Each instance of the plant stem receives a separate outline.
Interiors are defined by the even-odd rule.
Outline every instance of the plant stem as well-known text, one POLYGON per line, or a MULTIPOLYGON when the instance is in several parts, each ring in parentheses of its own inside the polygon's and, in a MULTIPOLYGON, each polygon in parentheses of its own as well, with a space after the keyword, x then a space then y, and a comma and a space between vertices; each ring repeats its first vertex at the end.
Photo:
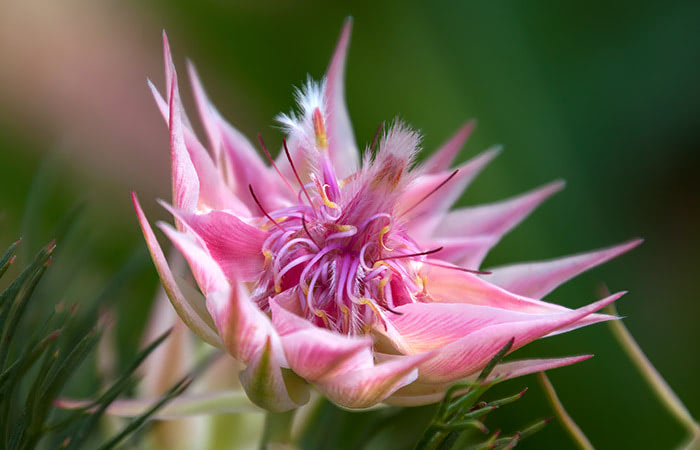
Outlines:
POLYGON ((292 443, 291 429, 296 409, 291 411, 279 413, 267 412, 265 418, 264 429, 260 448, 261 450, 278 449, 291 449, 296 448, 292 443))
MULTIPOLYGON (((640 372, 650 386, 657 397, 674 417, 687 429, 691 436, 697 438, 700 434, 700 427, 691 415, 680 399, 648 359, 625 326, 621 320, 612 320, 608 322, 613 334, 620 344, 625 352, 640 372)), ((610 304, 606 309, 609 314, 617 316, 616 308, 610 304)))
POLYGON ((538 375, 539 380, 545 391, 547 397, 558 419, 579 447, 583 450, 593 450, 594 448, 583 432, 569 415, 559 399, 553 386, 544 372, 540 372, 538 375))

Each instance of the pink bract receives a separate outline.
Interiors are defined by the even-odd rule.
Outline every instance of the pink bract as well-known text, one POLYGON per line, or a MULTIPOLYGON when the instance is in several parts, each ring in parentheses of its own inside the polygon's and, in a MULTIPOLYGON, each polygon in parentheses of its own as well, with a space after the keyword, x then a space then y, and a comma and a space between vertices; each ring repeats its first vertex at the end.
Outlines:
MULTIPOLYGON (((177 77, 165 35, 166 99, 151 85, 155 99, 170 129, 173 205, 163 204, 174 216, 175 226, 158 224, 187 260, 200 292, 173 274, 135 196, 134 204, 147 243, 168 296, 182 319, 201 339, 225 349, 247 367, 239 375, 250 400, 271 411, 285 411, 306 403, 310 384, 335 403, 350 408, 366 408, 381 402, 400 405, 418 405, 438 401, 450 383, 472 377, 513 337, 513 351, 536 339, 612 318, 595 312, 620 297, 619 293, 574 310, 540 300, 559 284, 636 246, 638 241, 561 259, 499 267, 486 274, 477 270, 489 250, 544 200, 564 186, 557 181, 514 198, 482 206, 449 209, 472 180, 497 153, 490 150, 453 169, 449 168, 474 126, 468 122, 445 145, 419 165, 414 162, 420 143, 419 134, 398 122, 360 157, 344 100, 344 71, 352 23, 346 22, 323 82, 310 82, 298 93, 299 112, 277 117, 287 133, 286 148, 269 166, 247 139, 223 119, 207 97, 192 65, 188 66, 196 102, 210 148, 200 144, 184 112, 179 95, 177 77)), ((499 365, 494 374, 507 378, 579 362, 589 355, 565 358, 512 361, 499 365)))

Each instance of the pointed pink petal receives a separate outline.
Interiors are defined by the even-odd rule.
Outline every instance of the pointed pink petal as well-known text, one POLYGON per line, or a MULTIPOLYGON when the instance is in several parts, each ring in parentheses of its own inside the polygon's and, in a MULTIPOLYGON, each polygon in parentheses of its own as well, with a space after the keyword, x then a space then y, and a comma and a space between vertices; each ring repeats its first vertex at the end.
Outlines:
POLYGON ((253 402, 261 407, 274 411, 282 411, 295 408, 308 401, 308 392, 296 375, 290 373, 286 380, 280 367, 288 367, 279 336, 268 316, 251 301, 243 284, 235 284, 228 289, 212 292, 207 297, 207 305, 224 344, 233 357, 247 364, 246 370, 240 373, 241 383, 253 402))
POLYGON ((359 155, 352 126, 347 109, 345 95, 345 68, 352 27, 352 19, 347 19, 344 25, 332 58, 326 73, 326 104, 328 117, 326 126, 328 137, 329 153, 337 176, 342 179, 352 174, 357 170, 359 162, 359 155))
MULTIPOLYGON (((437 349, 463 338, 472 333, 478 333, 490 327, 504 325, 513 325, 517 323, 528 323, 532 326, 537 326, 533 332, 538 332, 542 329, 552 327, 541 336, 578 321, 594 312, 622 295, 618 294, 573 311, 562 307, 560 311, 554 311, 535 313, 528 313, 487 306, 464 303, 411 303, 396 308, 400 315, 396 314, 389 317, 390 322, 399 337, 396 343, 400 352, 412 354, 437 349)), ((517 344, 522 339, 515 334, 517 344)))
MULTIPOLYGON (((462 315, 462 334, 458 339, 445 345, 448 339, 427 327, 442 327, 443 333, 455 337, 459 336, 460 323, 456 320, 446 316, 446 310, 417 311, 417 316, 422 316, 422 320, 413 317, 407 330, 409 341, 396 342, 402 349, 411 350, 410 345, 417 345, 421 349, 430 348, 437 344, 439 349, 435 351, 436 355, 421 365, 419 375, 421 381, 434 383, 445 382, 461 378, 479 370, 501 349, 509 339, 515 338, 513 351, 534 340, 577 322, 620 297, 624 291, 573 311, 554 314, 525 314, 501 311, 495 312, 496 316, 489 321, 480 316, 475 319, 475 308, 486 308, 470 305, 460 305, 467 307, 462 315), (517 315, 530 317, 517 320, 517 315)), ((397 309, 407 315, 406 305, 397 309)))
POLYGON ((371 348, 372 340, 368 337, 351 337, 320 328, 314 325, 307 320, 294 314, 283 307, 273 298, 270 303, 272 312, 272 319, 276 329, 280 333, 285 354, 290 367, 293 371, 305 379, 312 381, 322 380, 363 367, 373 367, 373 360, 371 348))
POLYGON ((486 151, 460 166, 456 175, 442 186, 440 185, 446 181, 453 171, 446 171, 438 173, 421 175, 413 182, 402 196, 397 207, 397 211, 401 211, 400 215, 413 220, 423 215, 428 219, 434 219, 447 211, 450 207, 461 195, 468 185, 500 151, 499 147, 486 151), (427 200, 423 201, 428 194, 427 200))
MULTIPOLYGON (((496 366, 489 379, 500 377, 505 380, 522 376, 532 373, 548 370, 573 364, 589 359, 593 355, 582 355, 578 356, 546 359, 537 359, 521 360, 503 363, 496 366)), ((395 406, 418 406, 430 404, 440 401, 444 396, 446 391, 453 383, 427 383, 415 382, 401 389, 385 400, 387 404, 395 406)), ((468 377, 464 381, 475 381, 478 372, 468 377)))
POLYGON ((491 270, 492 274, 487 276, 489 281, 512 292, 536 298, 542 298, 560 285, 572 278, 596 266, 606 262, 636 247, 643 242, 640 238, 619 245, 595 251, 547 261, 524 263, 498 267, 491 270))
POLYGON ((184 139, 181 111, 177 86, 177 78, 174 69, 172 69, 172 79, 169 100, 169 119, 172 178, 173 204, 179 209, 193 212, 198 205, 199 195, 199 179, 186 147, 184 139))
MULTIPOLYGON (((489 306, 517 312, 532 313, 553 313, 571 311, 570 309, 560 305, 539 300, 512 293, 490 282, 490 275, 484 275, 483 278, 470 273, 445 267, 425 265, 420 271, 425 277, 428 296, 423 300, 444 303, 464 303, 489 306)), ((562 333, 576 328, 616 318, 605 314, 592 314, 572 324, 555 331, 549 335, 562 333)))
POLYGON ((497 365, 488 378, 493 379, 500 377, 504 379, 510 379, 534 373, 570 365, 589 359, 594 356, 589 354, 569 357, 540 359, 529 359, 510 361, 497 365))
POLYGON ((316 386, 321 393, 332 401, 344 407, 357 409, 370 407, 382 401, 398 389, 416 380, 417 374, 416 366, 427 359, 431 354, 403 356, 379 364, 373 367, 364 368, 334 376, 315 383, 316 386))
POLYGON ((157 225, 166 235, 185 258, 200 289, 205 296, 212 292, 227 289, 229 284, 223 272, 213 259, 192 234, 176 231, 172 226, 163 222, 158 222, 157 225))
POLYGON ((195 98, 202 121, 221 172, 225 173, 238 197, 253 211, 257 213, 257 207, 249 194, 248 185, 259 186, 261 180, 266 183, 265 188, 256 189, 256 193, 267 207, 275 207, 283 205, 285 199, 291 199, 290 195, 284 183, 272 169, 266 165, 259 153, 247 138, 227 121, 221 115, 208 98, 193 64, 189 63, 188 67, 195 98))
POLYGON ((448 213, 435 232, 435 236, 446 237, 456 237, 485 235, 501 237, 517 225, 545 200, 555 193, 564 188, 564 181, 555 181, 532 191, 497 203, 461 208, 448 213))
MULTIPOLYGON (((170 103, 171 97, 171 93, 173 86, 178 84, 177 83, 175 67, 167 36, 164 29, 162 34, 163 42, 164 65, 165 69, 166 92, 168 95, 168 103, 170 103)), ((186 128, 192 128, 188 118, 187 117, 184 112, 184 108, 181 103, 178 103, 182 113, 182 121, 186 128)), ((177 89, 177 86, 174 87, 177 89)))
POLYGON ((199 76, 193 63, 187 60, 187 68, 196 104, 200 117, 203 126, 208 139, 210 147, 214 155, 215 161, 221 162, 221 151, 222 139, 218 122, 218 118, 219 114, 208 97, 199 76))
POLYGON ((432 248, 443 247, 435 256, 442 260, 459 266, 465 268, 474 269, 478 269, 480 262, 499 239, 495 236, 484 235, 480 236, 475 236, 422 239, 423 248, 432 248))
MULTIPOLYGON (((185 127, 183 133, 186 147, 200 183, 198 206, 203 209, 227 209, 242 217, 251 217, 250 210, 233 193, 222 178, 223 172, 217 168, 206 150, 196 137, 192 129, 185 127)), ((148 80, 148 84, 157 105, 167 124, 169 120, 169 107, 150 80, 148 80)))
POLYGON ((207 295, 207 306, 213 318, 224 345, 235 358, 245 363, 249 363, 262 353, 266 346, 270 348, 271 355, 276 365, 287 366, 279 337, 269 317, 256 306, 250 299, 245 287, 241 284, 237 284, 225 289, 212 292, 207 295))
POLYGON ((150 253, 163 285, 164 289, 174 308, 182 319, 195 334, 206 342, 217 347, 222 347, 222 343, 215 330, 213 322, 203 305, 197 305, 183 295, 169 267, 166 259, 149 223, 146 218, 135 194, 132 192, 132 201, 150 253))
POLYGON ((220 154, 222 147, 226 155, 235 182, 238 187, 243 187, 247 193, 247 186, 252 180, 259 179, 261 174, 268 174, 269 170, 258 152, 244 135, 224 119, 209 99, 200 80, 193 64, 189 63, 188 68, 195 97, 201 118, 215 155, 220 154))
POLYGON ((448 141, 444 143, 442 147, 432 154, 421 166, 424 173, 429 174, 445 171, 449 168, 457 155, 471 134, 475 126, 475 121, 472 120, 463 125, 448 141))
POLYGON ((166 208, 194 234, 201 240, 211 256, 224 273, 227 279, 231 281, 238 279, 245 281, 253 281, 259 277, 263 269, 264 261, 262 245, 269 234, 259 229, 245 223, 233 215, 222 211, 214 211, 204 214, 196 214, 183 211, 178 211, 163 203, 166 208))
POLYGON ((490 275, 486 275, 482 278, 474 274, 446 267, 430 265, 434 260, 427 260, 428 264, 421 267, 420 274, 425 281, 424 288, 429 295, 423 300, 444 303, 462 303, 486 306, 523 313, 553 313, 570 311, 570 309, 554 304, 512 293, 490 282, 490 275))

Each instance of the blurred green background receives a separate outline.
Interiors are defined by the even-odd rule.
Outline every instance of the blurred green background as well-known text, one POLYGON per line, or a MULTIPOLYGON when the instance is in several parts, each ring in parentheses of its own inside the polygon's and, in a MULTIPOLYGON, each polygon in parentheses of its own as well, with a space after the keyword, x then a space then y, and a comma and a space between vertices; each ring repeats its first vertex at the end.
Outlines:
MULTIPOLYGON (((106 279, 143 243, 127 195, 136 189, 151 218, 165 217, 153 198, 169 196, 168 134, 145 85, 147 75, 162 89, 161 28, 168 32, 182 81, 186 79, 183 61, 191 56, 221 112, 250 137, 261 131, 274 149, 282 138, 271 117, 293 106, 292 86, 323 73, 345 16, 355 17, 347 74, 347 98, 359 143, 370 141, 379 122, 399 116, 423 132, 426 152, 434 149, 467 119, 476 118, 479 126, 460 156, 461 161, 491 145, 504 144, 505 151, 466 192, 460 203, 471 204, 501 199, 561 177, 568 186, 496 246, 485 265, 553 257, 614 244, 638 236, 647 240, 640 248, 555 290, 548 299, 574 308, 592 300, 603 281, 613 290, 630 289, 617 306, 631 332, 696 418, 700 415, 700 345, 698 287, 700 208, 697 179, 700 168, 700 1, 643 2, 443 2, 183 1, 117 2, 4 0, 0 26, 0 242, 4 247, 24 232, 34 249, 50 238, 48 230, 77 198, 87 199, 91 250, 98 256, 82 269, 90 286, 106 279), (22 221, 28 198, 35 213, 22 221), (37 171, 48 174, 41 183, 31 183, 37 171)), ((539 342, 518 352, 518 356, 596 353, 596 359, 549 374, 564 404, 597 448, 671 448, 682 440, 682 428, 662 409, 603 324, 539 342)), ((125 349, 137 344, 157 282, 153 267, 144 264, 143 273, 118 302, 118 335, 125 349)), ((508 432, 551 413, 533 376, 498 387, 505 393, 531 387, 523 401, 492 416, 487 423, 508 432)), ((519 448, 568 448, 573 445, 555 422, 519 448)), ((185 82, 180 82, 188 105, 192 105, 185 82)))

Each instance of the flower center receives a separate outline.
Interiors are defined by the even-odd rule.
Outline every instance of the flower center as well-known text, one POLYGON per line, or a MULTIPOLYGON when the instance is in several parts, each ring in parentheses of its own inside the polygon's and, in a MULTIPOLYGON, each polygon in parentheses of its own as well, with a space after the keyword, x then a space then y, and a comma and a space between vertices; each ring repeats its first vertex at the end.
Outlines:
POLYGON ((318 325, 346 334, 360 334, 368 332, 374 321, 383 322, 386 313, 395 313, 394 308, 411 301, 409 290, 420 291, 411 262, 435 251, 421 252, 414 243, 388 213, 377 213, 358 223, 349 224, 340 222, 343 217, 339 206, 326 197, 323 187, 319 186, 318 193, 314 198, 315 207, 299 205, 271 212, 268 217, 276 223, 270 224, 270 234, 262 247, 265 258, 265 270, 253 294, 254 299, 263 310, 269 310, 268 298, 277 294, 292 289, 305 316, 318 325))

